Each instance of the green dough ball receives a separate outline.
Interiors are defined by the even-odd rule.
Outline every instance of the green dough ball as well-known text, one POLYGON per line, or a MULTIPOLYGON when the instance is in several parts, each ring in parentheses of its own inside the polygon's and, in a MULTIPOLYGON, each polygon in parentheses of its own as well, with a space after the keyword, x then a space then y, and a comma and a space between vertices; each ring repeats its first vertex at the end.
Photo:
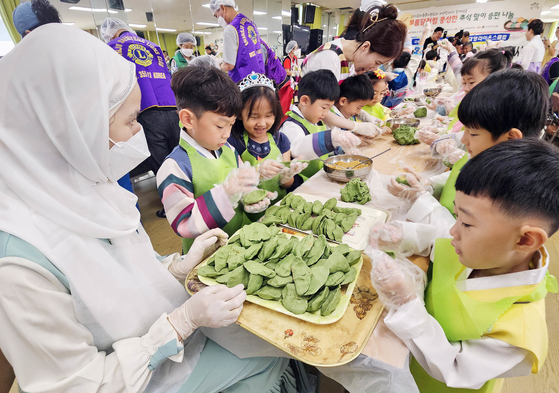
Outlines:
POLYGON ((423 118, 427 116, 427 108, 423 107, 420 107, 414 111, 414 116, 417 118, 423 118))
POLYGON ((322 316, 326 316, 332 314, 338 305, 341 299, 341 290, 339 287, 334 290, 330 292, 326 300, 321 307, 321 314, 322 316))
POLYGON ((342 254, 338 253, 333 253, 328 259, 328 266, 331 274, 340 271, 344 272, 345 273, 349 271, 350 267, 350 266, 347 260, 342 254))
POLYGON ((247 260, 251 260, 256 257, 256 256, 262 247, 263 243, 259 243, 252 246, 245 250, 244 258, 247 260))
POLYGON ((354 178, 347 183, 345 187, 341 191, 341 197, 342 201, 347 202, 354 202, 358 203, 362 205, 372 200, 369 188, 365 182, 358 178, 354 178))
POLYGON ((403 176, 396 177, 396 182, 409 186, 410 186, 409 181, 408 183, 407 179, 405 175, 401 175, 403 176))
POLYGON ((312 235, 306 235, 301 241, 294 250, 294 254, 299 257, 302 258, 306 256, 312 247, 314 243, 314 236, 312 235))
POLYGON ((245 205, 249 205, 257 203, 261 201, 265 198, 267 194, 267 190, 262 190, 258 189, 246 194, 243 198, 243 202, 245 205))
POLYGON ((311 269, 298 257, 292 264, 292 273, 297 295, 302 296, 308 291, 311 279, 311 269))
POLYGON ((305 313, 307 309, 308 303, 306 299, 297 295, 296 289, 294 284, 290 283, 285 286, 282 291, 282 305, 289 311, 297 315, 305 313))
POLYGON ((282 290, 279 288, 277 288, 267 285, 261 288, 254 293, 255 296, 259 296, 263 299, 270 300, 280 300, 282 296, 282 290))
POLYGON ((342 244, 332 248, 332 253, 340 253, 345 256, 346 255, 350 253, 350 249, 348 245, 346 244, 342 244))
POLYGON ((284 277, 277 275, 275 275, 277 276, 271 279, 267 282, 267 285, 278 288, 282 288, 286 285, 294 282, 293 280, 293 276, 284 277))
POLYGON ((350 266, 352 266, 359 262, 361 258, 361 252, 357 250, 354 250, 347 254, 346 258, 350 266))
POLYGON ((345 275, 343 272, 339 271, 337 272, 329 275, 325 283, 326 286, 331 287, 337 286, 341 284, 344 281, 345 275))
POLYGON ((249 272, 252 274, 256 275, 260 275, 265 277, 272 278, 276 276, 276 272, 266 267, 262 264, 255 261, 249 261, 244 264, 244 268, 249 272))
POLYGON ((273 225, 279 224, 283 224, 283 220, 279 217, 273 216, 265 216, 263 220, 262 221, 263 224, 268 226, 273 225))
POLYGON ((406 145, 417 144, 421 142, 415 138, 415 134, 418 129, 406 124, 400 125, 400 127, 393 131, 393 136, 396 141, 401 145, 406 145))
POLYGON ((314 202, 313 201, 312 212, 315 215, 319 215, 323 208, 323 204, 319 201, 318 200, 314 202))
POLYGON ((254 274, 250 274, 248 284, 246 291, 247 295, 251 295, 255 292, 262 287, 263 281, 263 277, 260 275, 254 274))
POLYGON ((352 267, 351 267, 349 271, 346 273, 342 282, 340 285, 343 285, 348 284, 354 281, 357 277, 357 272, 356 268, 352 267))
POLYGON ((275 269, 275 271, 279 276, 286 277, 291 276, 291 269, 292 263, 298 258, 293 254, 288 254, 284 259, 279 262, 278 263, 275 269))
POLYGON ((326 210, 332 210, 336 205, 337 204, 337 200, 335 198, 331 198, 325 202, 324 205, 323 209, 326 210))
POLYGON ((311 278, 308 291, 304 295, 306 296, 313 295, 322 288, 325 284, 329 276, 329 268, 326 266, 313 266, 310 268, 311 274, 311 278))
POLYGON ((304 205, 304 213, 307 213, 312 214, 313 208, 313 203, 311 202, 306 202, 304 205))
POLYGON ((326 287, 323 289, 311 299, 308 303, 307 311, 310 312, 315 312, 319 310, 327 298, 330 292, 330 288, 326 287))
POLYGON ((226 268, 223 269, 218 272, 216 272, 215 268, 212 266, 206 265, 199 268, 198 269, 198 275, 211 278, 215 278, 223 275, 229 272, 230 271, 226 268))
POLYGON ((319 237, 315 240, 313 245, 307 255, 307 265, 310 266, 317 262, 322 256, 327 246, 327 241, 324 235, 319 235, 319 237))

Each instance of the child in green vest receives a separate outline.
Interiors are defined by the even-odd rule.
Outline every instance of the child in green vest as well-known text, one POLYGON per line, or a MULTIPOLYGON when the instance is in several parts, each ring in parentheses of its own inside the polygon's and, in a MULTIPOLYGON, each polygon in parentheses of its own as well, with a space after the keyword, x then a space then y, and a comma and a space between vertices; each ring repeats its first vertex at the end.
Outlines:
POLYGON ((258 187, 279 194, 272 204, 284 197, 294 182, 294 176, 306 168, 308 164, 293 160, 287 168, 283 163, 291 161, 290 143, 288 138, 278 130, 281 122, 282 114, 282 109, 272 81, 262 74, 251 73, 239 83, 243 106, 241 112, 241 117, 237 118, 228 141, 235 149, 244 162, 248 162, 253 166, 260 166, 260 173, 265 177, 258 187))
POLYGON ((423 295, 422 274, 415 273, 416 267, 400 256, 395 260, 382 251, 392 246, 374 241, 366 251, 372 260, 371 279, 381 299, 389 310, 384 322, 405 344, 413 355, 410 369, 421 393, 464 392, 500 392, 504 378, 527 375, 541 371, 547 354, 548 340, 545 313, 545 297, 548 292, 557 293, 557 280, 547 272, 551 261, 543 243, 559 229, 559 153, 553 146, 533 138, 506 141, 479 153, 464 166, 457 180, 454 210, 458 220, 450 231, 451 238, 430 239, 435 243, 432 255, 432 278, 423 295))
POLYGON ((363 107, 363 111, 372 116, 379 119, 383 122, 388 119, 389 115, 389 109, 385 107, 380 103, 385 96, 389 93, 388 82, 387 82, 385 73, 382 70, 378 69, 372 72, 369 72, 366 74, 369 78, 373 86, 374 90, 374 97, 363 107))
MULTIPOLYGON (((493 74, 470 91, 462 101, 458 113, 460 121, 464 124, 465 130, 462 141, 468 153, 472 157, 493 146, 506 140, 522 138, 538 138, 545 125, 548 105, 547 86, 542 77, 537 74, 517 69, 508 69, 493 74)), ((451 171, 426 179, 410 170, 406 176, 409 186, 397 182, 393 177, 387 189, 394 195, 409 202, 411 206, 405 218, 413 223, 431 224, 438 222, 437 226, 441 226, 441 220, 447 223, 447 228, 455 222, 449 213, 453 213, 455 192, 454 185, 461 169, 468 159, 469 155, 465 154, 453 167, 451 171)), ((449 144, 446 148, 455 152, 456 146, 453 138, 436 142, 438 144, 449 144)), ((415 253, 425 249, 422 241, 414 249, 415 253)), ((412 226, 406 230, 413 232, 428 229, 420 227, 413 229, 412 226)), ((421 235, 417 239, 425 239, 421 235)))
MULTIPOLYGON (((238 88, 226 74, 215 68, 185 67, 176 72, 172 80, 172 87, 175 94, 180 119, 183 125, 181 132, 179 144, 166 159, 157 174, 157 186, 169 222, 176 233, 183 238, 183 251, 187 252, 196 237, 214 228, 222 228, 229 236, 246 224, 250 222, 244 210, 250 211, 250 206, 240 206, 239 202, 242 195, 255 189, 260 181, 260 175, 255 167, 245 167, 238 153, 227 141, 242 106, 241 95, 238 88)), ((265 206, 270 204, 269 198, 264 199, 265 206)))
POLYGON ((328 154, 334 151, 336 147, 340 147, 347 152, 359 145, 362 141, 350 132, 335 128, 329 131, 322 120, 328 113, 338 98, 340 90, 336 78, 330 70, 319 70, 305 74, 299 83, 298 90, 298 103, 291 111, 287 112, 288 117, 279 130, 289 139, 291 146, 291 156, 307 160, 312 160, 308 167, 300 173, 303 179, 309 178, 322 168, 322 162, 316 157, 327 158, 328 154))

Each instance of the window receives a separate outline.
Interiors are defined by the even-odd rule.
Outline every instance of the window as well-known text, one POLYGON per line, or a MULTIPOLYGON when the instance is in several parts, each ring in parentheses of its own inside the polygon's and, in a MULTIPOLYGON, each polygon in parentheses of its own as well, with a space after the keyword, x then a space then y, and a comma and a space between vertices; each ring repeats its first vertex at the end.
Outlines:
POLYGON ((11 38, 1 17, 0 18, 0 57, 5 55, 15 46, 11 38))

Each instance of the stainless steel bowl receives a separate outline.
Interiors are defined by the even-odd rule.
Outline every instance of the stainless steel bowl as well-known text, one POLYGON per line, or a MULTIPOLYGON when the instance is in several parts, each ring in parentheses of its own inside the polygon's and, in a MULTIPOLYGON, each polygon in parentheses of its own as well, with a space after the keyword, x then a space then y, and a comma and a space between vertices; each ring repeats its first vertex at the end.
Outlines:
POLYGON ((386 126, 390 128, 393 131, 400 127, 401 125, 405 124, 418 128, 420 124, 420 120, 415 118, 393 118, 395 119, 390 119, 386 121, 386 126))
POLYGON ((441 93, 442 91, 442 87, 438 87, 436 88, 427 88, 423 90, 424 94, 428 97, 435 97, 441 93))
POLYGON ((348 170, 339 167, 333 164, 340 161, 344 162, 359 161, 364 161, 369 159, 369 157, 358 155, 352 155, 347 154, 343 155, 339 155, 331 157, 325 160, 324 165, 324 170, 331 179, 341 182, 348 182, 355 178, 359 178, 362 180, 372 171, 372 160, 368 162, 366 167, 360 169, 348 170))

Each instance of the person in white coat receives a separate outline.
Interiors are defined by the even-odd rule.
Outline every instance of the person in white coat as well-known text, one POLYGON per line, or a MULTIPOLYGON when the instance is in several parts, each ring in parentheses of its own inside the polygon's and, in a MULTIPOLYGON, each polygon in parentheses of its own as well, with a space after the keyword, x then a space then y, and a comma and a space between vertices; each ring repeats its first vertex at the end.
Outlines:
POLYGON ((227 234, 218 229, 199 237, 186 256, 172 255, 160 262, 140 221, 136 197, 115 182, 149 155, 143 130, 136 120, 141 98, 135 74, 135 65, 86 32, 59 24, 48 24, 27 38, 1 60, 0 73, 11 76, 0 80, 0 91, 11 98, 0 103, 0 125, 0 332, 0 348, 14 369, 20 388, 28 392, 218 392, 266 392, 286 383, 291 376, 288 359, 264 358, 240 360, 204 336, 198 327, 221 327, 234 323, 240 314, 245 296, 242 285, 232 288, 221 286, 208 287, 189 297, 183 284, 190 269, 225 241, 227 234), (42 62, 32 61, 39 53, 42 62))
POLYGON ((544 28, 543 22, 539 19, 533 19, 528 25, 528 29, 525 34, 526 38, 529 42, 521 51, 518 58, 517 63, 521 65, 526 70, 539 73, 541 69, 542 63, 545 53, 545 47, 541 38, 544 28))

